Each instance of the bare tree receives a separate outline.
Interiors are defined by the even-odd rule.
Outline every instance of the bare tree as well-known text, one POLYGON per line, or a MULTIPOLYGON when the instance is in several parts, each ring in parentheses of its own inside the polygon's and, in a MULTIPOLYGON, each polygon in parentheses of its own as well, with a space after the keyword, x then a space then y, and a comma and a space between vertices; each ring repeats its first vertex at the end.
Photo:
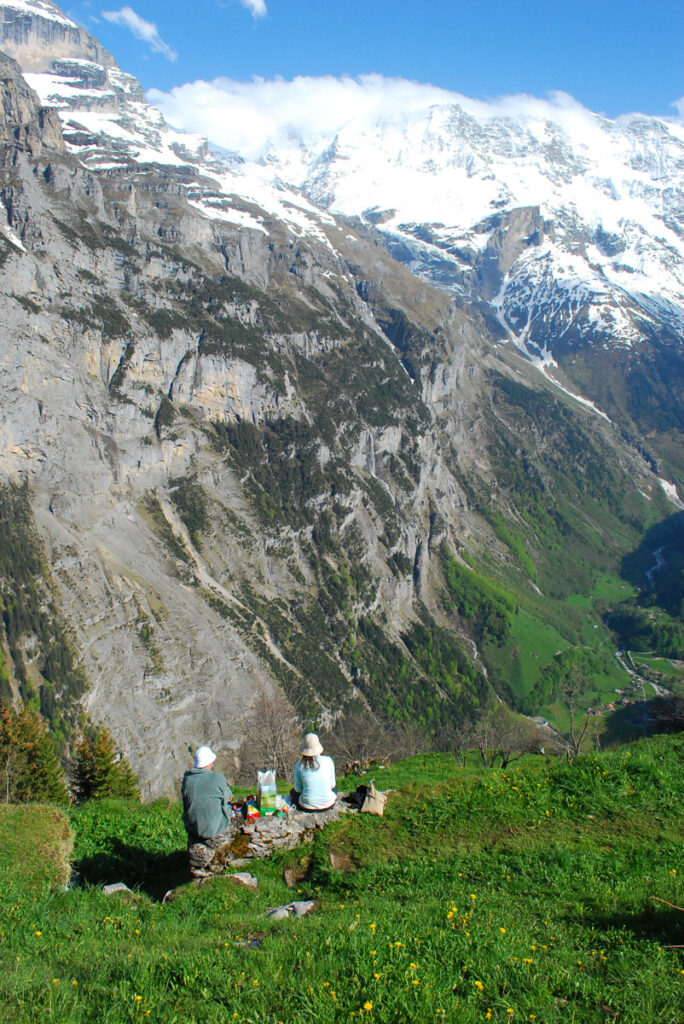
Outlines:
POLYGON ((435 749, 435 741, 426 728, 414 722, 399 722, 393 724, 388 732, 393 743, 392 754, 393 758, 405 758, 431 752, 435 749))
POLYGON ((297 707, 292 704, 281 691, 270 690, 260 683, 256 689, 253 704, 243 716, 240 723, 243 738, 238 753, 239 768, 238 775, 240 782, 246 785, 256 784, 257 771, 274 770, 277 778, 287 778, 292 774, 299 752, 303 729, 302 720, 297 707))
POLYGON ((325 737, 325 747, 336 762, 342 774, 357 773, 375 764, 390 760, 393 752, 393 743, 388 729, 381 724, 368 709, 354 708, 338 719, 325 737))
POLYGON ((433 748, 432 739, 424 728, 410 722, 387 723, 380 720, 366 707, 355 706, 336 721, 325 737, 326 750, 334 757, 343 774, 359 773, 375 765, 427 752, 433 748))
POLYGON ((582 671, 577 665, 572 667, 563 689, 563 698, 569 714, 570 724, 570 736, 566 753, 569 760, 573 760, 580 754, 583 740, 589 726, 590 716, 586 711, 581 725, 577 724, 576 720, 578 700, 584 689, 584 679, 582 671))
POLYGON ((476 720, 463 728, 457 736, 456 748, 462 752, 468 749, 475 749, 479 754, 482 765, 486 768, 493 768, 498 764, 504 769, 511 763, 526 754, 537 750, 536 729, 529 723, 512 712, 501 702, 496 702, 483 710, 476 720))

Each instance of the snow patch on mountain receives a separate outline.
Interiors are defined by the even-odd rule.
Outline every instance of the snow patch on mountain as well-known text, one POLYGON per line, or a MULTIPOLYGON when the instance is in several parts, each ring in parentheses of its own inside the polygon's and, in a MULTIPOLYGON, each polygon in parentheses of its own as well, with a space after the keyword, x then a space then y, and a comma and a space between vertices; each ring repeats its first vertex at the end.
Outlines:
POLYGON ((221 154, 199 134, 174 130, 167 125, 160 111, 147 103, 137 79, 117 68, 105 68, 90 61, 66 58, 54 63, 52 72, 26 73, 24 77, 38 95, 43 105, 57 109, 62 121, 65 144, 90 169, 102 171, 130 165, 155 165, 179 168, 190 167, 196 170, 196 181, 181 183, 193 207, 209 218, 265 233, 264 220, 266 215, 284 222, 296 237, 307 236, 315 238, 329 249, 333 248, 322 226, 335 224, 335 218, 318 207, 297 189, 289 188, 276 179, 269 169, 221 154), (245 202, 259 207, 263 215, 252 215, 244 211, 245 202), (100 86, 88 84, 100 78, 100 86))
POLYGON ((55 22, 66 27, 77 28, 76 23, 71 20, 54 4, 47 0, 3 0, 2 7, 7 8, 22 14, 41 17, 46 20, 55 22))

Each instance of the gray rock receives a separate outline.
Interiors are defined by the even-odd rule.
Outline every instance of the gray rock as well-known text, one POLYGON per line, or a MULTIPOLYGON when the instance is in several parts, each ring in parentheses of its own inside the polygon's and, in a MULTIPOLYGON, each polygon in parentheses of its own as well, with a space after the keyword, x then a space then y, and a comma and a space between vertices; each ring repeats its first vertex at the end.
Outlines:
POLYGON ((302 917, 314 911, 315 903, 312 899, 308 901, 295 901, 290 905, 296 917, 302 917))
POLYGON ((267 910, 267 915, 275 920, 282 920, 290 916, 302 917, 314 911, 315 907, 315 901, 310 900, 306 901, 295 901, 288 904, 267 910))
POLYGON ((131 893, 133 891, 128 886, 123 883, 117 882, 119 883, 114 883, 103 886, 102 892, 106 895, 110 895, 121 892, 131 893))
POLYGON ((267 911, 267 916, 275 920, 281 920, 289 917, 291 912, 290 908, 286 906, 279 907, 273 908, 267 911))
POLYGON ((223 876, 219 876, 235 882, 247 888, 256 889, 258 888, 258 879, 253 875, 247 872, 237 872, 223 876))

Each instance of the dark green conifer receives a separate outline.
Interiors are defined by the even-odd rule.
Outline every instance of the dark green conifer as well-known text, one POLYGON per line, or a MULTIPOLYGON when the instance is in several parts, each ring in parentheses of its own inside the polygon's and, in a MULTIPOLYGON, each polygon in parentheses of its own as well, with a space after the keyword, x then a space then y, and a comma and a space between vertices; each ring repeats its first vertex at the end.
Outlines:
POLYGON ((38 711, 30 707, 24 707, 20 712, 8 705, 0 710, 0 801, 5 802, 28 802, 67 803, 68 799, 63 770, 49 735, 47 725, 38 711))
POLYGON ((118 797, 140 799, 140 794, 138 781, 125 757, 115 752, 114 742, 108 730, 103 726, 99 726, 82 736, 77 746, 73 770, 74 785, 78 800, 83 801, 108 797, 118 797))

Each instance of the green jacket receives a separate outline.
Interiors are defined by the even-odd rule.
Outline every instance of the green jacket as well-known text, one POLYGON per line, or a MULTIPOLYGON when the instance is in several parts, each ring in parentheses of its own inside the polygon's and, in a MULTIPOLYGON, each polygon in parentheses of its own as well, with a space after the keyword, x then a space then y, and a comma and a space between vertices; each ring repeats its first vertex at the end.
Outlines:
POLYGON ((231 812, 230 802, 232 794, 223 775, 208 768, 191 768, 183 777, 181 789, 184 807, 183 819, 187 833, 200 838, 209 838, 218 835, 227 829, 231 821, 231 812))

